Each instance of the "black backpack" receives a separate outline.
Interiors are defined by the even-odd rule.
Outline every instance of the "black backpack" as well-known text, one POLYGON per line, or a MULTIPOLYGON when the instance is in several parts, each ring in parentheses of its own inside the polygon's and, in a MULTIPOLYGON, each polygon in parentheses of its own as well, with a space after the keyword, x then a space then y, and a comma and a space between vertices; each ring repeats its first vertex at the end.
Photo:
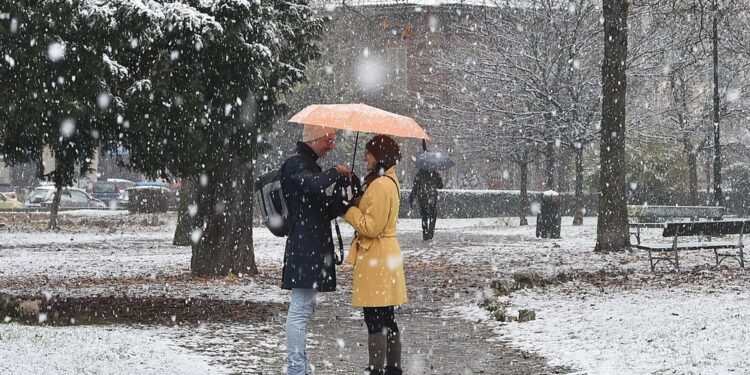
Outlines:
POLYGON ((292 225, 287 206, 281 186, 281 169, 265 172, 256 179, 254 189, 254 193, 256 204, 265 225, 273 234, 279 237, 283 237, 289 235, 292 225))

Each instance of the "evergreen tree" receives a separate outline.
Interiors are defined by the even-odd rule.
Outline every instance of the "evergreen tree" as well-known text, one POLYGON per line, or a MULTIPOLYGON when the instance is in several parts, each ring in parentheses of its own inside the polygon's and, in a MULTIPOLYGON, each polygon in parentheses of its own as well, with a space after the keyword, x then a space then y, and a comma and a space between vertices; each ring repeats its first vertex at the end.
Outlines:
POLYGON ((257 273, 252 246, 252 189, 254 158, 268 146, 258 141, 272 126, 274 117, 285 111, 283 95, 304 78, 305 64, 317 55, 316 41, 322 28, 322 21, 316 17, 306 1, 254 1, 218 0, 184 3, 165 3, 154 10, 156 31, 146 30, 133 37, 145 52, 136 57, 131 51, 122 50, 124 60, 139 67, 138 80, 134 77, 125 96, 127 107, 122 123, 123 145, 130 150, 132 166, 151 176, 171 174, 184 179, 194 179, 199 182, 195 205, 196 211, 191 270, 197 275, 253 274, 257 273), (147 33, 157 34, 156 38, 148 38, 147 33))

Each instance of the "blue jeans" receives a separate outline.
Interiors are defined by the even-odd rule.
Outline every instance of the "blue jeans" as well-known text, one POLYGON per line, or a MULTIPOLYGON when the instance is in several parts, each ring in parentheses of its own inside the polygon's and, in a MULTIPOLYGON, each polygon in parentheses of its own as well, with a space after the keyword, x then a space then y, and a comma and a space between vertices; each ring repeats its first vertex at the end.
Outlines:
POLYGON ((317 290, 313 289, 292 289, 292 296, 286 322, 287 360, 287 375, 305 375, 307 370, 306 339, 308 322, 314 311, 316 303, 317 290))

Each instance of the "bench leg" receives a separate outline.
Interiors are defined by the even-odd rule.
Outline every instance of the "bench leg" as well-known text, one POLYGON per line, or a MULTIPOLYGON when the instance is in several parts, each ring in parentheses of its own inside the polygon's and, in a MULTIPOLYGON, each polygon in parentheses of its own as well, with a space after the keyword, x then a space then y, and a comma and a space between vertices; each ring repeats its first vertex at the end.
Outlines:
POLYGON ((678 252, 675 248, 674 252, 675 258, 675 267, 679 273, 679 270, 680 272, 679 263, 678 252))
POLYGON ((716 260, 716 267, 718 268, 720 264, 719 254, 718 253, 718 249, 714 249, 716 260))
POLYGON ((739 249, 739 259, 741 268, 745 268, 744 263, 744 249, 743 251, 744 246, 741 245, 739 249))
POLYGON ((655 268, 652 256, 652 253, 650 249, 648 251, 650 266, 652 272, 654 272, 655 268))

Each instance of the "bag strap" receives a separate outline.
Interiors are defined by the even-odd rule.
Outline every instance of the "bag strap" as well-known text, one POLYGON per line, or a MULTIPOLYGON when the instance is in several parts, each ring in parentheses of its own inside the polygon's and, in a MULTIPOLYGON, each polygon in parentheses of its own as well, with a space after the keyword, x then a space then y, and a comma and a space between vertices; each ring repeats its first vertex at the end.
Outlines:
POLYGON ((380 177, 386 177, 392 181, 393 181, 393 182, 396 186, 398 192, 398 185, 395 180, 391 177, 387 175, 384 175, 380 177))
MULTIPOLYGON (((398 198, 399 194, 399 187, 395 180, 391 177, 387 175, 383 175, 382 177, 386 177, 392 181, 394 181, 393 182, 395 186, 397 191, 396 195, 398 198)), ((398 213, 396 213, 396 216, 398 216, 398 213)))
POLYGON ((339 255, 336 255, 335 250, 334 252, 334 256, 336 265, 340 265, 343 264, 344 257, 343 248, 343 242, 340 230, 337 219, 334 219, 336 233, 338 238, 339 248, 339 255))

